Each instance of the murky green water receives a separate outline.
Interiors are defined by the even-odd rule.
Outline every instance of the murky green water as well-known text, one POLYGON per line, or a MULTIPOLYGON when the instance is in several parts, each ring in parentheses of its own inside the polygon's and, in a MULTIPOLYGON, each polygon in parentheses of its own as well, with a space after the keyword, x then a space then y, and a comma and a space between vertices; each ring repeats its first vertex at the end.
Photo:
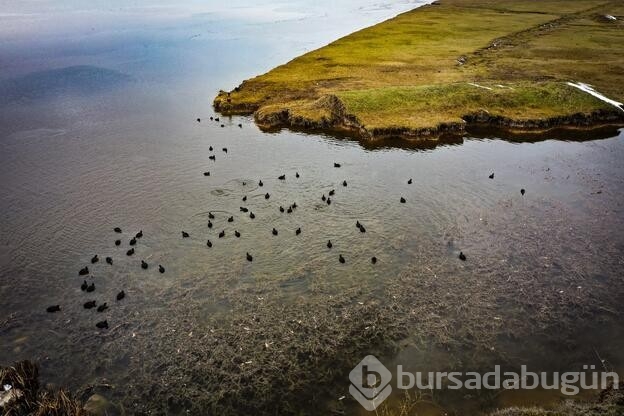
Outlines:
MULTIPOLYGON (((25 357, 39 360, 45 380, 76 389, 105 380, 118 386, 112 397, 124 398, 123 386, 148 378, 162 384, 154 358, 129 345, 137 339, 152 350, 180 341, 168 329, 195 327, 195 338, 215 316, 236 314, 218 292, 225 285, 273 285, 275 298, 288 305, 315 296, 320 285, 336 294, 358 288, 379 293, 382 302, 389 277, 429 269, 447 292, 455 291, 454 277, 488 283, 519 276, 530 280, 541 279, 540 291, 589 291, 591 302, 604 305, 587 313, 599 325, 589 334, 584 314, 567 350, 536 328, 534 339, 502 340, 492 348, 502 349, 518 362, 554 367, 596 359, 585 352, 588 340, 617 369, 622 370, 623 333, 618 321, 624 241, 622 207, 624 136, 614 128, 596 140, 519 142, 470 138, 425 150, 401 142, 370 146, 349 140, 289 132, 262 134, 248 118, 227 118, 211 123, 211 101, 216 92, 345 33, 409 8, 410 4, 361 5, 290 7, 273 3, 257 7, 190 4, 184 7, 133 9, 104 7, 78 12, 75 4, 45 12, 24 9, 9 3, 0 48, 4 97, 0 109, 0 210, 2 214, 0 256, 0 361, 3 365, 25 357), (82 292, 77 271, 88 264, 97 288, 92 296, 82 292), (82 304, 90 298, 109 303, 110 309, 102 314, 84 310, 82 304), (143 229, 134 257, 125 256, 131 236, 143 229), (95 322, 106 317, 112 329, 108 335, 95 329, 95 322), (46 314, 45 307, 60 303, 61 313, 46 314), (296 202, 298 206, 291 215, 278 210, 296 202), (469 262, 458 265, 457 252, 466 252, 469 262), (126 301, 115 303, 115 294, 124 288, 126 301), (330 206, 320 198, 335 189, 330 206), (239 210, 242 205, 255 213, 253 220, 239 210), (214 213, 213 228, 207 228, 208 212, 214 213), (35 37, 35 21, 46 37, 35 37), (357 220, 367 228, 363 234, 354 226, 357 220), (94 253, 103 260, 94 265, 89 264, 94 253), (113 267, 102 262, 107 255, 114 259, 113 267), (139 268, 142 259, 150 264, 148 271, 139 268), (119 225, 124 231, 120 237, 111 230, 119 225), (166 274, 157 273, 158 263, 166 267, 166 274), (246 262, 245 253, 252 253, 254 262, 246 262), (179 314, 186 306, 191 315, 179 314), (183 229, 191 238, 181 239, 183 229)), ((416 349, 419 328, 412 328, 402 351, 388 359, 427 369, 443 368, 451 358, 437 351, 416 349)), ((447 405, 474 410, 462 401, 449 400, 447 405)), ((422 293, 438 303, 441 292, 422 293)), ((508 307, 509 316, 527 313, 508 307)), ((472 351, 459 360, 470 364, 472 351)), ((579 317, 586 303, 579 300, 579 317)))

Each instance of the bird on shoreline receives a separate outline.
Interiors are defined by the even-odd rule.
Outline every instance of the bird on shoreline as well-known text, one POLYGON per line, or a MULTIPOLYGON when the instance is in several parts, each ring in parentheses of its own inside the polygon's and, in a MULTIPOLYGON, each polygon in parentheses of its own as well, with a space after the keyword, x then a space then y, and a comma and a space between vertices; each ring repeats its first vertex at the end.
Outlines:
POLYGON ((53 313, 58 312, 61 310, 60 305, 55 305, 47 307, 46 311, 49 313, 53 313))

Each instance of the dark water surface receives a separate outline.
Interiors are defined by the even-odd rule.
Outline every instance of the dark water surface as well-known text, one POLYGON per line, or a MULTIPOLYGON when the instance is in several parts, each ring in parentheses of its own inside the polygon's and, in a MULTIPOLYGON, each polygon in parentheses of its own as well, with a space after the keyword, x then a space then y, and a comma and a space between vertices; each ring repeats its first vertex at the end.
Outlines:
MULTIPOLYGON (((76 389, 105 378, 115 384, 132 383, 133 375, 145 371, 122 353, 116 359, 98 356, 98 347, 112 341, 95 330, 94 323, 105 316, 113 328, 120 322, 131 322, 120 337, 143 337, 155 345, 168 335, 150 331, 174 303, 196 302, 196 320, 225 310, 211 298, 212 288, 227 277, 247 282, 280 282, 284 302, 292 302, 322 281, 338 293, 358 286, 383 287, 385 278, 407 272, 422 263, 419 253, 432 252, 427 258, 439 277, 452 274, 459 250, 466 252, 470 261, 489 265, 491 275, 543 272, 543 268, 578 261, 584 285, 563 287, 554 272, 544 291, 595 290, 594 302, 601 304, 605 284, 615 299, 621 299, 624 238, 624 132, 613 129, 594 140, 507 141, 494 138, 471 138, 425 150, 401 142, 372 146, 354 141, 292 132, 262 134, 248 117, 222 118, 222 124, 209 121, 212 99, 220 88, 229 89, 243 80, 352 31, 414 7, 419 2, 294 2, 285 3, 259 2, 189 2, 185 4, 101 2, 86 8, 78 2, 27 3, 8 1, 0 9, 0 364, 31 357, 41 362, 44 379, 76 389), (97 289, 93 297, 81 293, 77 270, 89 264, 97 289), (109 302, 111 309, 105 314, 82 310, 87 297, 109 302), (145 232, 134 257, 127 257, 128 241, 139 229, 145 232), (115 305, 114 296, 122 287, 129 296, 123 306, 115 305), (281 214, 277 208, 296 202, 299 207, 293 214, 281 214), (258 216, 254 221, 238 211, 246 205, 258 216), (46 306, 59 303, 63 312, 47 315, 46 306), (213 230, 206 228, 209 210, 217 216, 213 230), (331 207, 320 199, 336 188, 331 207), (367 227, 364 235, 354 227, 357 219, 367 227), (115 259, 113 268, 102 262, 108 254, 115 259), (142 258, 151 264, 147 272, 138 267, 142 258), (102 260, 91 267, 90 258, 97 252, 102 260), (216 161, 209 161, 209 146, 215 147, 216 161), (331 253, 324 247, 329 238, 336 244, 331 253), (336 259, 340 252, 348 259, 344 267, 336 259), (163 264, 168 272, 159 275, 155 265, 163 264), (246 263, 245 252, 253 253, 254 263, 246 263), (111 230, 117 225, 125 231, 120 237, 111 230), (380 259, 376 267, 369 264, 372 255, 380 259), (189 231, 191 238, 182 240, 180 231, 189 231), (223 228, 227 234, 223 240, 216 236, 223 228), (123 243, 119 249, 112 243, 119 237, 123 243), (209 237, 215 246, 205 247, 209 237), (276 179, 286 173, 285 183, 276 179)), ((590 341, 615 368, 622 371, 624 337, 616 305, 604 304, 605 315, 593 333, 579 332, 577 342, 590 341)), ((533 352, 526 344, 539 344, 539 338, 501 346, 517 354, 519 362, 566 364, 578 358, 576 349, 533 352)), ((408 346, 394 359, 425 368, 437 368, 446 359, 408 346)))

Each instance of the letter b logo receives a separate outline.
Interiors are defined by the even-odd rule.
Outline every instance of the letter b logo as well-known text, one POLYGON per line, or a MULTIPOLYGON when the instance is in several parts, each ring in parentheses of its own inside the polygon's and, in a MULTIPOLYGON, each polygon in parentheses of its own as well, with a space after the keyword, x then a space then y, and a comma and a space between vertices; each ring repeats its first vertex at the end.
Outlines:
POLYGON ((349 390, 351 394, 366 410, 371 411, 375 410, 392 392, 392 388, 389 384, 392 378, 391 374, 388 370, 376 357, 369 355, 362 360, 350 373, 349 376, 351 383, 349 390))

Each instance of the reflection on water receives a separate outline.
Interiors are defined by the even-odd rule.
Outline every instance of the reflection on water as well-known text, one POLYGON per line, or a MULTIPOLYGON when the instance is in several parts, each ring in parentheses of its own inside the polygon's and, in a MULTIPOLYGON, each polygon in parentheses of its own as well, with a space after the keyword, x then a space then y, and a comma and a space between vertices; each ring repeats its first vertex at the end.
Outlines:
MULTIPOLYGON (((609 130, 599 140, 563 141, 575 138, 560 136, 537 142, 460 138, 423 148, 393 141, 370 143, 285 131, 269 134, 260 132, 249 118, 229 118, 211 123, 211 100, 216 92, 340 35, 409 8, 417 3, 344 2, 335 7, 328 2, 254 3, 239 1, 226 6, 190 1, 184 7, 155 2, 131 9, 108 2, 82 10, 82 2, 43 3, 37 11, 20 2, 8 3, 9 13, 2 14, 2 88, 12 90, 0 109, 0 207, 2 212, 0 258, 0 346, 3 365, 23 357, 40 360, 45 379, 77 388, 103 378, 123 386, 145 371, 150 358, 119 348, 135 336, 157 346, 170 336, 155 330, 163 324, 182 325, 188 318, 170 313, 177 305, 192 304, 197 327, 231 307, 215 297, 216 287, 226 280, 234 285, 276 283, 284 303, 296 302, 299 296, 312 296, 321 284, 338 293, 356 288, 383 288, 388 277, 430 266, 441 279, 455 273, 457 251, 464 250, 485 275, 503 278, 517 272, 529 274, 580 258, 587 287, 602 297, 601 284, 613 283, 619 272, 617 255, 624 247, 621 192, 624 180, 622 132, 609 130), (103 336, 93 328, 99 316, 85 312, 77 270, 89 264, 97 287, 94 298, 114 305, 106 315, 115 335, 103 336), (144 233, 133 258, 125 255, 130 238, 141 229, 144 233), (34 22, 48 35, 44 41, 35 39, 23 22, 34 22), (115 266, 88 263, 95 253, 113 257, 115 266), (61 314, 45 314, 46 305, 62 303, 61 314), (114 295, 123 288, 128 295, 124 304, 114 304, 114 295), (296 202, 298 207, 291 215, 278 210, 296 202), (329 207, 320 197, 336 190, 329 207), (213 229, 207 229, 208 211, 215 215, 213 229), (252 209, 255 219, 240 211, 241 205, 252 209), (151 265, 146 272, 139 267, 141 258, 151 265), (357 231, 356 220, 365 225, 366 233, 357 231), (159 275, 156 264, 163 264, 168 272, 159 275), (119 236, 111 231, 117 225, 125 231, 119 236), (253 263, 246 262, 246 252, 253 253, 253 263), (337 254, 343 254, 347 262, 341 266, 337 254), (373 255, 380 260, 374 267, 369 261, 373 255), (98 363, 89 359, 100 352, 98 363), (182 229, 191 237, 181 239, 182 229)), ((613 338, 613 347, 599 345, 600 352, 621 370, 622 331, 605 320, 599 339, 613 338)), ((438 367, 448 358, 431 352, 420 355, 405 347, 403 358, 414 365, 438 367)), ((536 351, 502 340, 498 346, 524 362, 536 351)), ((565 363, 577 358, 573 352, 548 351, 547 360, 565 363)), ((555 270, 545 287, 560 285, 555 270)), ((613 295, 622 297, 621 287, 612 286, 613 295)))

